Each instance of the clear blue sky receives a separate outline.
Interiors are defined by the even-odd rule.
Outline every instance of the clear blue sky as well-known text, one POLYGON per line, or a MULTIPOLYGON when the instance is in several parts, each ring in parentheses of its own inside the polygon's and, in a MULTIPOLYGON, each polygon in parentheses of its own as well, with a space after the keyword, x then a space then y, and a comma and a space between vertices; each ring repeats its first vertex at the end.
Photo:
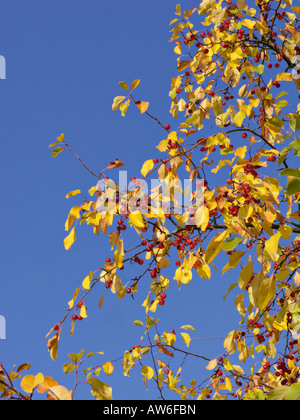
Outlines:
MULTIPOLYGON (((0 80, 1 192, 1 261, 0 265, 1 285, 0 315, 5 316, 7 324, 7 340, 0 340, 0 360, 7 369, 27 361, 32 365, 31 374, 41 372, 52 377, 71 389, 73 376, 64 376, 61 366, 68 361, 67 353, 78 353, 83 347, 88 351, 105 351, 103 361, 121 356, 126 348, 138 343, 144 329, 132 326, 132 322, 145 316, 141 303, 146 296, 146 292, 133 301, 129 296, 120 301, 106 292, 102 309, 98 312, 97 304, 104 290, 97 289, 97 294, 87 302, 89 318, 76 326, 73 339, 69 334, 69 324, 64 329, 57 361, 52 361, 47 350, 45 335, 53 325, 62 318, 68 301, 85 276, 100 265, 110 253, 106 238, 94 236, 86 227, 78 231, 78 240, 68 253, 63 247, 64 225, 70 206, 77 204, 76 199, 65 200, 65 196, 70 190, 79 189, 86 191, 94 184, 94 180, 71 154, 63 153, 56 159, 52 159, 48 146, 63 131, 67 140, 93 171, 99 172, 117 157, 125 162, 129 177, 138 174, 144 161, 157 155, 154 147, 165 136, 160 127, 131 106, 125 119, 111 110, 112 99, 121 93, 118 82, 142 79, 137 92, 140 98, 150 102, 150 111, 165 123, 170 123, 169 106, 170 79, 176 75, 176 59, 170 39, 169 24, 178 1, 164 0, 135 0, 106 2, 99 0, 1 0, 0 51, 7 61, 7 80, 0 80)), ((210 283, 197 278, 179 293, 175 281, 170 288, 167 307, 158 309, 157 316, 164 320, 163 328, 170 330, 191 323, 197 330, 195 337, 211 337, 214 323, 214 336, 224 336, 228 332, 226 322, 239 319, 238 313, 228 311, 233 299, 222 300, 231 282, 217 273, 210 283)), ((123 378, 119 363, 115 375, 108 377, 102 372, 98 378, 112 385, 114 399, 153 399, 159 395, 152 386, 146 394, 138 369, 130 378, 123 378)), ((216 357, 217 341, 195 341, 190 350, 216 357)), ((197 372, 191 371, 187 360, 187 377, 198 380, 197 372)), ((81 387, 78 396, 89 398, 89 389, 81 387)), ((199 2, 184 1, 186 8, 197 6, 199 2)), ((128 281, 130 273, 125 274, 124 282, 128 281)))

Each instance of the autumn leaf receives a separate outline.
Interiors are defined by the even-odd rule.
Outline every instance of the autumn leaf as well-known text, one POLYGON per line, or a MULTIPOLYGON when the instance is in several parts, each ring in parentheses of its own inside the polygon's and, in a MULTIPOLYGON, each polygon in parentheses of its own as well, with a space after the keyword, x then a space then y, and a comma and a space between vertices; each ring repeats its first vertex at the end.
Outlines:
POLYGON ((121 161, 117 158, 116 157, 115 161, 109 163, 109 164, 106 169, 115 169, 123 166, 124 164, 125 163, 121 161))
POLYGON ((139 110, 141 114, 145 113, 147 110, 149 106, 149 102, 142 101, 139 101, 135 102, 135 103, 139 110))
POLYGON ((64 240, 64 245, 66 250, 70 250, 72 246, 76 239, 76 237, 75 228, 73 228, 70 233, 64 240))

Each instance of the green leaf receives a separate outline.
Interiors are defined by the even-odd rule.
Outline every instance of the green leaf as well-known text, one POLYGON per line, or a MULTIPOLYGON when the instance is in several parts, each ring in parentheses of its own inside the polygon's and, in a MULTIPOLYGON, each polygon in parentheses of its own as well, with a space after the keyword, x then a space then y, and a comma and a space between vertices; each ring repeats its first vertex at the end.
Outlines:
POLYGON ((52 150, 52 157, 55 158, 56 158, 58 154, 62 152, 64 149, 64 147, 58 147, 52 150))
POLYGON ((223 243, 222 249, 225 251, 230 251, 236 248, 236 246, 242 242, 242 238, 233 238, 223 243))
POLYGON ((287 168, 283 170, 280 173, 280 175, 292 176, 296 177, 300 177, 300 171, 299 169, 291 168, 287 168))
POLYGON ((284 400, 297 400, 300 396, 300 384, 299 382, 290 386, 284 398, 284 400))
POLYGON ((299 193, 300 191, 300 179, 295 179, 289 183, 286 190, 286 195, 289 196, 293 194, 299 193))
POLYGON ((76 354, 71 353, 67 355, 69 356, 67 357, 71 358, 72 361, 76 364, 78 363, 81 358, 85 353, 85 352, 84 348, 80 353, 76 354))
POLYGON ((290 148, 286 147, 281 150, 280 154, 277 159, 279 167, 282 163, 286 158, 290 150, 290 148))
POLYGON ((291 114, 289 115, 290 125, 291 129, 295 132, 300 129, 300 115, 298 114, 291 114))
POLYGON ((289 388, 288 386, 278 386, 271 392, 267 398, 267 400, 284 400, 284 398, 289 388))
POLYGON ((275 116, 273 117, 269 119, 268 118, 268 122, 277 127, 283 128, 284 126, 282 119, 281 119, 278 117, 275 116))

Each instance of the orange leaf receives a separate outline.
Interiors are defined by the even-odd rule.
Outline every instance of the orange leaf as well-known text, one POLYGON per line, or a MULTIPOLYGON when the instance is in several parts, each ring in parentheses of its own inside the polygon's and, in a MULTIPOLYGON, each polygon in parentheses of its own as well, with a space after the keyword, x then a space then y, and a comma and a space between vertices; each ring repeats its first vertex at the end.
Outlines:
POLYGON ((117 157, 114 162, 110 162, 107 168, 108 169, 113 169, 118 168, 124 165, 124 162, 120 161, 117 157))
POLYGON ((141 114, 147 111, 147 110, 149 106, 149 102, 142 101, 139 101, 135 102, 136 105, 140 111, 141 114))

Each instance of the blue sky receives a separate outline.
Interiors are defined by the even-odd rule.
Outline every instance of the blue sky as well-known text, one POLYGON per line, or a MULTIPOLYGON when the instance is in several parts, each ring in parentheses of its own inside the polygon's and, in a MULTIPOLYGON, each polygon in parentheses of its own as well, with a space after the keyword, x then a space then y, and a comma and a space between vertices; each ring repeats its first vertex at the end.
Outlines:
MULTIPOLYGON (((94 184, 94 180, 71 154, 63 153, 54 161, 47 146, 63 132, 68 142, 93 171, 99 172, 117 157, 124 162, 129 177, 138 174, 144 161, 157 155, 155 147, 164 137, 164 131, 156 124, 131 106, 125 119, 111 109, 113 97, 122 94, 118 82, 142 79, 136 95, 150 102, 149 110, 163 122, 172 124, 169 112, 170 100, 168 96, 171 78, 176 75, 176 59, 170 39, 169 26, 177 1, 141 0, 103 2, 98 0, 2 0, 0 4, 1 16, 0 34, 1 38, 0 54, 5 55, 7 66, 7 80, 0 80, 0 132, 2 147, 0 171, 1 198, 1 288, 0 315, 6 316, 7 340, 0 340, 0 360, 8 370, 24 362, 31 363, 33 375, 40 372, 53 377, 71 389, 73 377, 63 375, 62 366, 68 359, 66 354, 79 352, 83 348, 87 351, 103 351, 106 355, 102 361, 120 357, 126 349, 139 342, 143 330, 131 324, 136 319, 143 319, 145 315, 141 303, 146 296, 147 284, 142 294, 133 301, 129 296, 119 301, 106 292, 102 309, 97 311, 97 304, 105 289, 98 288, 96 294, 87 302, 89 318, 75 328, 74 338, 70 337, 68 324, 64 329, 57 361, 52 361, 47 350, 45 334, 63 317, 68 300, 87 274, 103 263, 104 259, 110 255, 106 238, 93 236, 89 229, 83 228, 78 232, 78 240, 68 253, 63 247, 64 225, 70 206, 77 204, 75 199, 65 200, 66 193, 78 188, 85 192, 94 184)), ((222 300, 230 284, 230 278, 217 273, 212 280, 215 285, 197 278, 179 293, 175 283, 169 288, 167 308, 159 308, 157 316, 164 321, 162 328, 168 329, 177 328, 184 324, 191 324, 198 330, 194 337, 221 337, 228 332, 226 322, 240 322, 237 313, 229 311, 233 298, 222 300)), ((138 370, 129 378, 124 378, 119 363, 115 375, 108 377, 102 372, 99 379, 112 385, 115 399, 151 399, 159 395, 152 386, 147 394, 138 370)), ((199 341, 190 349, 215 358, 218 340, 199 341)), ((199 379, 188 358, 185 364, 188 379, 199 379)), ((89 389, 80 387, 78 396, 90 398, 89 389)), ((186 8, 197 6, 199 2, 185 1, 186 8)))

